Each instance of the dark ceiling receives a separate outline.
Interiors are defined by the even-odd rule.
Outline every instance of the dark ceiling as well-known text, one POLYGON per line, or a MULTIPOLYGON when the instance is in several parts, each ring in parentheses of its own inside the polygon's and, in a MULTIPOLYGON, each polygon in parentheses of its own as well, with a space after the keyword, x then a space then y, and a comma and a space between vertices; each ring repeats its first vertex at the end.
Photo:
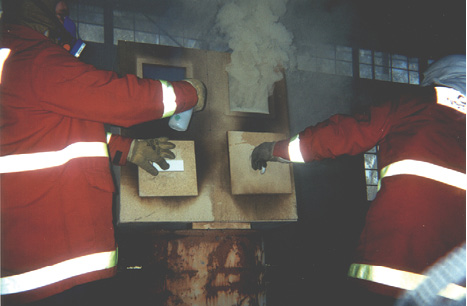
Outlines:
MULTIPOLYGON (((449 54, 457 53, 465 54, 466 44, 466 0, 449 0, 437 1, 427 0, 423 1, 417 0, 394 0, 390 1, 368 0, 353 0, 357 15, 355 20, 352 41, 361 46, 373 49, 380 49, 397 52, 409 55, 430 57, 435 58, 449 54)), ((329 0, 330 5, 343 1, 344 0, 329 0)))
MULTIPOLYGON (((449 54, 465 54, 466 46, 466 0, 460 0, 383 0, 288 0, 288 5, 297 7, 293 10, 301 18, 307 18, 307 14, 312 15, 314 10, 324 10, 319 13, 325 15, 333 15, 333 12, 342 11, 343 6, 348 16, 341 15, 331 21, 347 29, 344 37, 336 37, 338 43, 349 43, 357 47, 403 54, 420 57, 437 58, 449 54)), ((173 0, 169 2, 162 0, 79 0, 83 2, 87 1, 104 3, 109 2, 122 9, 158 12, 162 15, 172 6, 181 6, 191 0, 173 0)), ((211 8, 215 10, 228 0, 212 1, 208 2, 216 4, 211 8)), ((201 4, 204 0, 197 0, 201 4)), ((318 17, 318 22, 323 22, 318 17)))

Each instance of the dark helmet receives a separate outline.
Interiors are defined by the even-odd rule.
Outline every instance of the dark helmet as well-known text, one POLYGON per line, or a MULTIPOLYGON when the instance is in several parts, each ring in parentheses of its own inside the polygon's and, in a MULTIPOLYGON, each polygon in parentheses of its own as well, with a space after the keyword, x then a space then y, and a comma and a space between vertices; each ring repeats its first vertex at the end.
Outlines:
POLYGON ((57 4, 61 0, 3 0, 2 6, 3 10, 2 21, 5 23, 10 23, 22 25, 29 27, 41 33, 55 41, 63 34, 64 27, 59 21, 55 14, 55 9, 57 4))

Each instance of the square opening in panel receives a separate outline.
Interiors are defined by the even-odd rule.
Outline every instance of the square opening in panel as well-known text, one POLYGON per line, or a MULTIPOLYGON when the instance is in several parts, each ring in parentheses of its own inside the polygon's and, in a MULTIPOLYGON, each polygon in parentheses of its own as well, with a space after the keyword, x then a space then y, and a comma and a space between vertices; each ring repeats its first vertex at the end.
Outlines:
POLYGON ((182 80, 186 78, 186 67, 180 67, 166 66, 154 64, 142 63, 142 74, 144 78, 150 78, 155 80, 178 81, 182 80))

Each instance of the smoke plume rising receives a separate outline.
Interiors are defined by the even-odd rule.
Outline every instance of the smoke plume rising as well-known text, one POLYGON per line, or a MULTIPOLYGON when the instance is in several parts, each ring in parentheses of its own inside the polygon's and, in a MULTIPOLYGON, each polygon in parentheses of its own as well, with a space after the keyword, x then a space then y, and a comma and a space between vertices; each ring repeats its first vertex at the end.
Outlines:
POLYGON ((269 113, 267 97, 272 93, 274 83, 284 78, 279 68, 288 69, 294 62, 294 49, 292 45, 293 35, 279 21, 280 17, 285 15, 287 0, 233 0, 226 3, 220 10, 217 17, 217 25, 222 33, 226 35, 229 41, 229 46, 232 51, 230 64, 226 69, 229 75, 230 105, 232 111, 264 113, 269 113))

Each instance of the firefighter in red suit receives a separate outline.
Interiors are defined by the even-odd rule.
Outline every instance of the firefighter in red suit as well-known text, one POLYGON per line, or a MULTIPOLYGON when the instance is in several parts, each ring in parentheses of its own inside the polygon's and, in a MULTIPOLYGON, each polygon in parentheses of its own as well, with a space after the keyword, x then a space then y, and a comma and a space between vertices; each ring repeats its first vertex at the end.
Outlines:
MULTIPOLYGON (((465 59, 464 55, 446 57, 432 64, 427 70, 421 87, 414 88, 411 93, 377 107, 372 107, 366 116, 335 115, 323 122, 307 128, 294 137, 277 142, 263 143, 255 148, 251 157, 253 170, 264 170, 268 161, 305 162, 330 158, 345 154, 353 155, 365 152, 377 145, 379 149, 378 163, 381 170, 379 190, 369 209, 354 262, 349 268, 349 277, 370 292, 395 298, 404 290, 415 288, 422 278, 421 274, 436 261, 465 241, 466 136, 465 59)), ((465 296, 465 287, 454 285, 448 291, 437 293, 444 297, 456 300, 465 296)))
POLYGON ((170 149, 174 147, 166 138, 148 139, 132 139, 106 134, 104 123, 125 127, 169 116, 193 108, 196 112, 204 107, 205 86, 197 80, 170 82, 138 78, 132 74, 120 78, 113 72, 99 70, 78 60, 61 45, 71 40, 64 31, 62 23, 67 14, 64 2, 51 0, 14 0, 3 2, 2 30, 0 46, 0 80, 1 104, 0 117, 1 241, 1 291, 3 303, 19 303, 35 301, 61 292, 77 285, 111 277, 116 273, 117 251, 112 220, 112 194, 115 190, 109 166, 109 158, 114 164, 123 165, 129 160, 156 176, 155 162, 165 169, 169 167, 165 159, 175 157, 170 149))

